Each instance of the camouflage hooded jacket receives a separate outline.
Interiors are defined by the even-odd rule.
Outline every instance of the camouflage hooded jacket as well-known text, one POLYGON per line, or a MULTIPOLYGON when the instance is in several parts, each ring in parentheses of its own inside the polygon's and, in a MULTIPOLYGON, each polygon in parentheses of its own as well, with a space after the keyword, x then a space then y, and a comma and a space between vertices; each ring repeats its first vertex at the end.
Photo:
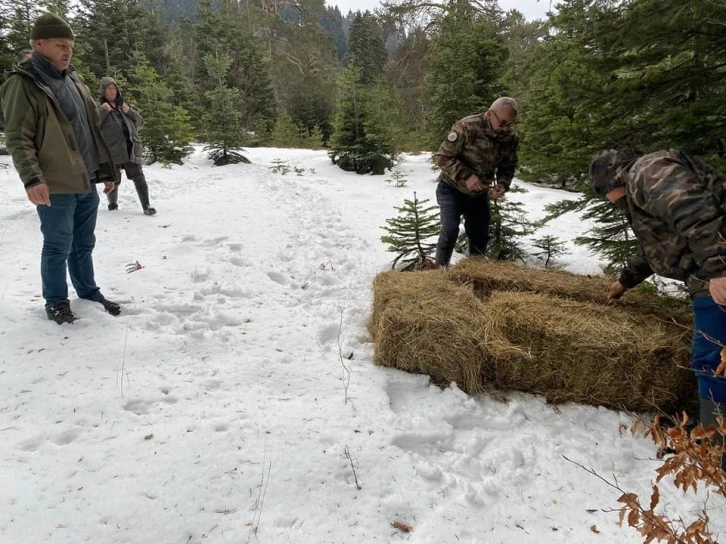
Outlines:
POLYGON ((665 150, 646 155, 637 160, 630 168, 619 173, 627 192, 631 226, 640 244, 639 250, 622 272, 619 281, 628 288, 632 288, 654 273, 685 282, 692 296, 698 296, 708 291, 708 281, 712 278, 726 276, 726 177, 717 170, 676 150, 665 150))
POLYGON ((493 131, 485 114, 478 114, 458 120, 452 127, 451 131, 435 154, 435 160, 441 171, 440 179, 454 188, 466 194, 479 195, 481 191, 471 192, 466 185, 466 181, 472 174, 476 174, 486 186, 499 182, 509 189, 517 164, 518 135, 513 130, 500 134, 493 131))

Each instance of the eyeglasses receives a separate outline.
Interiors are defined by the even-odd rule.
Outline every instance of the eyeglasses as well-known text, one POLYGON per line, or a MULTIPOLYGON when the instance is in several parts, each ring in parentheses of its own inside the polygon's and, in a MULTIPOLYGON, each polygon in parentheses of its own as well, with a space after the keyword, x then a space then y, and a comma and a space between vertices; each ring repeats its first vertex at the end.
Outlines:
POLYGON ((516 125, 516 121, 502 121, 501 119, 494 110, 491 110, 492 114, 496 117, 500 128, 507 129, 512 128, 516 125))

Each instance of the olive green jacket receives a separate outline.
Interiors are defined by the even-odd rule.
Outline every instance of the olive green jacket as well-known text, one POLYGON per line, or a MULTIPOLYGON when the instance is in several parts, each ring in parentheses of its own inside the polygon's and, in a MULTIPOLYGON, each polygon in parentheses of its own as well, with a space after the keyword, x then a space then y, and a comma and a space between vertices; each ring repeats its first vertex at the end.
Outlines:
MULTIPOLYGON (((49 87, 42 84, 33 72, 29 62, 14 68, 8 79, 0 88, 0 99, 5 119, 6 144, 16 169, 26 189, 41 183, 47 183, 50 194, 65 194, 89 192, 91 180, 70 122, 64 113, 49 87)), ((96 104, 82 78, 69 67, 68 74, 75 84, 85 104, 97 151, 99 167, 97 182, 119 181, 119 175, 113 166, 110 152, 102 136, 100 126, 100 115, 96 104)))

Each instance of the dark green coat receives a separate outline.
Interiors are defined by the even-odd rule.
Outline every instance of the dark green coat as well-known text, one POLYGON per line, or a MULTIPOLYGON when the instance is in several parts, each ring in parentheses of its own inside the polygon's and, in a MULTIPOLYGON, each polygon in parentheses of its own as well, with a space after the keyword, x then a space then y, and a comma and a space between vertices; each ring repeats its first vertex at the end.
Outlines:
MULTIPOLYGON (((33 73, 17 65, 0 89, 0 98, 5 119, 6 145, 21 180, 27 188, 45 181, 51 194, 65 194, 89 192, 91 180, 70 122, 49 88, 41 83, 33 73)), ((91 127, 99 161, 99 181, 118 181, 118 174, 111 159, 111 153, 101 134, 99 111, 83 79, 71 66, 68 70, 83 100, 91 127)))

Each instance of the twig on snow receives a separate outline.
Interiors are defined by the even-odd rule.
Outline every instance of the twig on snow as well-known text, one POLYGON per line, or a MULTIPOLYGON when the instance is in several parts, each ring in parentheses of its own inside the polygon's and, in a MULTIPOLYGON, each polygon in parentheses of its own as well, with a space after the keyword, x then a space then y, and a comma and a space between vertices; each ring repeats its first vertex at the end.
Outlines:
POLYGON ((347 444, 344 451, 346 456, 350 462, 351 467, 354 477, 356 487, 358 490, 362 490, 362 487, 360 486, 358 481, 354 463, 350 453, 349 446, 348 448, 347 444))
POLYGON ((255 511, 248 536, 247 543, 249 544, 253 534, 257 535, 260 523, 261 516, 267 489, 269 483, 271 468, 271 462, 268 464, 267 477, 266 479, 264 470, 266 458, 266 446, 265 448, 265 456, 263 457, 263 461, 262 468, 263 466, 261 481, 259 486, 258 495, 252 510, 255 511))
POLYGON ((351 378, 351 374, 350 369, 346 366, 342 352, 341 337, 342 328, 343 320, 343 310, 341 307, 340 314, 340 321, 338 333, 337 338, 337 342, 339 354, 340 361, 344 371, 343 375, 344 391, 344 395, 345 403, 347 406, 348 400, 348 392, 351 378))
POLYGON ((129 319, 127 319, 122 359, 122 363, 120 371, 120 386, 122 399, 124 396, 123 383, 124 377, 125 373, 127 380, 127 382, 130 386, 130 382, 128 374, 125 370, 125 358, 127 345, 129 325, 129 319))

